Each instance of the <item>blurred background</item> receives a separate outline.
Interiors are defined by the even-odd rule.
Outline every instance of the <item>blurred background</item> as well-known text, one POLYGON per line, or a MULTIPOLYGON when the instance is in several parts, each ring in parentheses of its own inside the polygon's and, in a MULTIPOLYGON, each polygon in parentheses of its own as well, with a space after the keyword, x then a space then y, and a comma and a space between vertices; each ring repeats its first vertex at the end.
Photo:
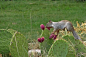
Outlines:
POLYGON ((42 24, 46 25, 46 23, 50 20, 57 22, 63 20, 68 20, 72 22, 75 27, 76 25, 76 21, 77 21, 81 24, 82 22, 86 22, 86 1, 84 0, 0 0, 0 29, 13 29, 18 31, 22 33, 28 40, 29 43, 31 39, 36 40, 37 40, 37 39, 41 33, 40 25, 42 24))

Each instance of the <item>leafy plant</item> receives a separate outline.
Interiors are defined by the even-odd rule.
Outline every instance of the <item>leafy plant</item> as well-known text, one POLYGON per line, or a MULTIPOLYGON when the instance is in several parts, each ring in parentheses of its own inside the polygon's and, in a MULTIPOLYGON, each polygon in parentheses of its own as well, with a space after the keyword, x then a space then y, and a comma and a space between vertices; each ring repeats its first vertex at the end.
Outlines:
POLYGON ((26 38, 20 32, 18 32, 12 29, 8 29, 9 30, 1 29, 0 31, 2 31, 0 32, 1 34, 0 36, 2 36, 0 39, 1 40, 0 43, 2 43, 2 44, 0 44, 0 52, 1 54, 6 54, 6 53, 8 54, 8 53, 11 53, 11 56, 13 56, 13 57, 28 57, 28 44, 26 38), (3 37, 3 35, 6 35, 3 37), (7 36, 10 36, 10 37, 7 37, 7 36), (2 33, 1 32, 2 32, 2 33), (11 36, 10 35, 11 35, 11 36))
POLYGON ((72 48, 73 46, 77 54, 83 52, 81 53, 86 53, 86 48, 84 44, 82 43, 83 42, 76 39, 72 36, 66 35, 64 35, 63 38, 64 39, 67 41, 68 41, 68 44, 69 42, 72 48))
POLYGON ((10 45, 10 51, 12 56, 15 57, 28 57, 28 44, 26 39, 21 33, 17 32, 16 32, 14 36, 12 37, 10 45))
POLYGON ((66 56, 68 52, 68 43, 66 41, 62 40, 58 40, 54 42, 51 47, 48 54, 48 57, 66 57, 66 56))
POLYGON ((40 48, 42 52, 43 55, 47 55, 49 50, 51 46, 54 41, 51 39, 49 39, 49 34, 50 36, 49 31, 50 30, 46 29, 42 31, 42 35, 39 37, 45 37, 45 40, 41 43, 40 44, 40 48))
MULTIPOLYGON (((48 30, 44 27, 41 28, 42 30, 42 34, 41 34, 40 38, 43 37, 45 37, 45 40, 41 43, 40 44, 41 47, 39 48, 42 50, 42 54, 47 53, 45 54, 49 56, 47 57, 74 57, 79 56, 76 54, 86 53, 86 48, 82 41, 75 39, 69 32, 69 35, 67 35, 67 31, 66 30, 66 34, 65 34, 62 32, 60 32, 64 34, 64 37, 63 35, 60 39, 56 40, 52 40, 53 35, 54 34, 50 35, 50 31, 49 30, 51 29, 48 30), (43 28, 44 29, 42 29, 42 28, 43 28), (50 37, 49 38, 49 36, 50 36, 50 37), (44 51, 45 51, 45 52, 44 53, 44 51)), ((77 24, 77 29, 79 27, 80 29, 80 26, 78 22, 77 24)), ((82 29, 82 31, 83 31, 83 30, 82 29)))
POLYGON ((9 32, 3 29, 0 29, 0 54, 7 54, 11 51, 9 49, 10 43, 12 36, 9 32))

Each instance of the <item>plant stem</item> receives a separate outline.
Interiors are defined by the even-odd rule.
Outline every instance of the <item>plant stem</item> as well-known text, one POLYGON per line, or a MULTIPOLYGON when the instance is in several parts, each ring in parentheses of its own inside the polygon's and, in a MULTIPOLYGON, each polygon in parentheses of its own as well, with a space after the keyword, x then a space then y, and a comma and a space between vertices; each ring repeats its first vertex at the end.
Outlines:
POLYGON ((42 29, 42 32, 40 36, 41 37, 42 37, 43 31, 42 29))

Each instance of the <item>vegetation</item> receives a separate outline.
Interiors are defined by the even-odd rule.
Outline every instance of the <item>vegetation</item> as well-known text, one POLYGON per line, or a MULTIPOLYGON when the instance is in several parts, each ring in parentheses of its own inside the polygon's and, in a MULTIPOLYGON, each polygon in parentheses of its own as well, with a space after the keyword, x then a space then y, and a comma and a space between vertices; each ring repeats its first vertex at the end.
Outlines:
POLYGON ((9 57, 10 56, 9 53, 11 53, 11 56, 16 57, 21 57, 19 56, 28 57, 28 43, 26 38, 20 33, 14 30, 10 29, 6 30, 0 29, 1 33, 0 38, 0 44, 1 42, 0 47, 0 54, 6 55, 2 57, 9 57), (4 34, 5 36, 6 37, 3 36, 4 34))
MULTIPOLYGON (((45 42, 44 40, 41 44, 40 42, 40 48, 42 52, 43 57, 46 57, 48 54, 48 57, 64 57, 62 56, 66 57, 70 57, 69 56, 73 57, 77 57, 83 55, 81 56, 86 56, 82 53, 86 53, 86 47, 84 43, 83 45, 83 41, 85 40, 82 41, 74 38, 75 37, 70 34, 72 33, 67 34, 67 30, 65 28, 65 32, 63 31, 60 32, 61 34, 57 35, 60 37, 56 37, 58 38, 54 40, 52 38, 54 37, 49 38, 50 32, 50 30, 48 29, 42 29, 44 27, 41 27, 42 30, 41 36, 39 37, 43 36, 41 37, 45 37, 45 42), (62 36, 60 36, 58 35, 60 35, 62 36)), ((83 32, 86 32, 86 26, 85 28, 86 23, 82 23, 81 27, 77 21, 77 27, 74 29, 78 29, 77 30, 81 38, 84 39, 85 39, 86 35, 85 37, 86 33, 83 32), (80 35, 84 34, 84 37, 80 35)))
MULTIPOLYGON (((71 21, 76 28, 76 21, 77 21, 81 24, 82 22, 86 22, 86 2, 76 2, 72 1, 74 2, 64 1, 51 1, 53 2, 48 1, 44 2, 46 1, 0 1, 0 29, 4 29, 8 30, 9 29, 13 29, 18 31, 22 33, 28 40, 29 43, 31 39, 32 42, 35 39, 37 42, 37 39, 40 35, 41 34, 40 25, 40 24, 44 23, 42 24, 46 25, 46 23, 50 20, 54 21, 67 20, 71 21)), ((6 34, 2 32, 0 32, 0 37, 1 35, 0 39, 2 39, 2 37, 7 38, 7 37, 10 39, 7 39, 8 40, 7 43, 8 45, 5 47, 7 47, 7 53, 9 53, 9 49, 8 51, 9 47, 8 48, 9 43, 11 42, 9 42, 12 36, 9 36, 10 34, 6 32, 8 34, 6 34)), ((44 46, 45 46, 45 48, 43 48, 41 45, 41 49, 46 49, 47 48, 47 50, 45 51, 48 53, 50 47, 48 47, 48 49, 47 46, 45 44, 47 40, 45 39, 44 43, 41 44, 44 46)), ((52 51, 52 48, 56 47, 53 44, 52 47, 50 51, 52 51)), ((60 33, 58 37, 64 35, 60 33)), ((72 48, 70 48, 75 50, 76 48, 75 46, 72 48)), ((44 36, 48 38, 50 36, 45 36, 45 34, 43 34, 44 36)), ((80 50, 76 52, 81 52, 81 50, 80 50)), ((3 42, 1 41, 0 43, 2 43, 4 42, 4 39, 3 42)), ((20 37, 20 35, 18 32, 19 36, 17 37, 20 37)), ((83 47, 85 46, 81 45, 79 46, 83 46, 83 47)), ((85 52, 83 48, 82 48, 84 52, 85 52)), ((75 57, 75 53, 74 51, 74 55, 75 57)), ((80 32, 78 29, 77 32, 78 30, 80 34, 80 32)), ((70 51, 67 52, 71 53, 70 51)), ((66 55, 68 56, 71 54, 66 55)), ((52 43, 53 41, 51 39, 52 43)), ((58 47, 57 51, 59 49, 58 47)), ((4 53, 6 51, 2 52, 4 53)), ((68 53, 66 52, 65 52, 66 54, 68 53)), ((79 28, 80 29, 82 26, 79 28)), ((64 42, 63 39, 62 41, 64 42)), ((55 41, 58 42, 60 41, 55 41)), ((5 48, 3 48, 4 49, 5 51, 5 48)), ((44 32, 46 32, 45 30, 44 32)), ((46 43, 48 44, 49 44, 49 43, 46 43)), ((74 44, 73 42, 72 44, 74 44)), ((51 46, 50 44, 49 46, 51 46)), ((63 47, 65 47, 64 45, 63 47)), ((79 47, 78 49, 80 49, 79 47)), ((81 35, 82 37, 82 34, 81 35)), ((5 40, 6 41, 6 38, 5 40)), ((14 42, 15 44, 15 41, 14 42)), ((49 42, 51 41, 48 41, 49 42)), ((53 54, 54 56, 54 53, 53 54)))
POLYGON ((10 28, 18 31, 24 34, 26 38, 30 38, 33 39, 31 38, 37 39, 38 35, 40 35, 41 31, 39 27, 42 22, 45 26, 46 24, 49 20, 56 21, 64 20, 68 20, 72 22, 75 27, 76 25, 76 21, 79 21, 79 23, 84 22, 86 22, 86 6, 85 8, 86 4, 85 2, 83 3, 72 2, 60 1, 52 1, 54 2, 45 1, 47 2, 43 1, 44 2, 38 1, 9 1, 3 2, 5 1, 0 1, 0 29, 8 29, 10 28))

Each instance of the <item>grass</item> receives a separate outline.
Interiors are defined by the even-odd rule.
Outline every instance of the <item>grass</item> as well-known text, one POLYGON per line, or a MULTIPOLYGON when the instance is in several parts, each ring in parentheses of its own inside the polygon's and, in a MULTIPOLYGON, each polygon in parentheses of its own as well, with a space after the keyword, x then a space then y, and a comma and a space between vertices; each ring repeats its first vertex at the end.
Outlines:
POLYGON ((3 1, 0 1, 0 29, 13 29, 18 31, 25 35, 26 38, 33 39, 37 39, 37 36, 38 38, 41 32, 40 25, 41 24, 47 25, 46 24, 49 20, 56 21, 64 20, 68 20, 72 22, 75 27, 76 25, 76 21, 79 21, 79 23, 86 22, 86 2, 82 3, 84 2, 75 2, 59 1, 52 1, 54 2, 46 1, 47 2, 43 1, 5 1, 7 2, 3 1))

